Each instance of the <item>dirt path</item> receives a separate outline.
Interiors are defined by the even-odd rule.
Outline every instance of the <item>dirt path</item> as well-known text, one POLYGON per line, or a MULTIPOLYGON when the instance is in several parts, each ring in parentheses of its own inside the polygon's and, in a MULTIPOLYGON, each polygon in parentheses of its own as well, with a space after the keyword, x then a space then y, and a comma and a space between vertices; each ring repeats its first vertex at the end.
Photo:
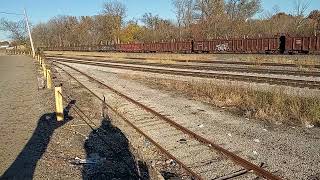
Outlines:
POLYGON ((18 177, 28 178, 32 177, 35 170, 35 162, 41 157, 41 153, 34 152, 32 149, 26 149, 26 145, 31 137, 34 137, 33 132, 37 125, 38 120, 46 111, 48 107, 42 106, 44 92, 39 93, 37 85, 37 78, 34 66, 31 59, 18 56, 2 56, 0 59, 0 86, 1 90, 0 97, 0 102, 1 106, 0 111, 0 126, 1 130, 0 135, 0 140, 1 144, 0 148, 0 160, 1 164, 0 169, 0 174, 4 174, 5 179, 13 176, 18 170, 22 172, 18 177), (27 165, 23 166, 17 161, 21 162, 25 160, 27 161, 27 165), (32 154, 37 154, 37 156, 25 158, 24 157, 32 154))
POLYGON ((65 120, 61 122, 56 121, 54 110, 54 94, 53 90, 43 89, 38 89, 38 79, 41 75, 34 60, 21 56, 0 56, 0 130, 0 179, 25 179, 29 180, 34 179, 135 179, 139 176, 149 180, 148 168, 143 166, 144 162, 137 159, 133 153, 126 137, 118 128, 111 123, 111 119, 107 117, 101 118, 101 103, 95 103, 94 98, 84 89, 77 86, 79 85, 68 87, 62 77, 58 77, 58 83, 66 84, 63 88, 63 92, 66 96, 71 98, 64 102, 65 120), (81 108, 84 113, 92 120, 92 129, 75 113, 74 104, 81 108), (85 162, 95 162, 93 163, 78 163, 83 160, 85 162), (142 165, 137 166, 139 160, 142 165))
MULTIPOLYGON (((33 60, 29 58, 21 56, 0 56, 0 86, 1 90, 0 97, 0 102, 1 106, 0 111, 0 167, 0 179, 41 179, 66 178, 70 173, 74 175, 74 171, 67 162, 63 160, 55 161, 56 159, 51 157, 59 156, 55 151, 59 152, 61 148, 55 144, 55 139, 59 138, 59 133, 55 134, 56 129, 63 125, 56 123, 55 119, 53 102, 53 92, 50 90, 38 90, 37 79, 38 74, 37 69, 33 60), (64 168, 62 170, 56 167, 64 168)), ((81 179, 81 172, 79 170, 72 178, 81 179)))

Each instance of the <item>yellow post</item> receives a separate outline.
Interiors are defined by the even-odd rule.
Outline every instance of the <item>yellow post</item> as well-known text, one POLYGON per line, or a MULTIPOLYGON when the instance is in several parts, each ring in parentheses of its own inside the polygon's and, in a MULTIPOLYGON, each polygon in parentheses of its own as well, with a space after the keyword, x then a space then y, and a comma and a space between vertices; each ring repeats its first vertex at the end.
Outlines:
POLYGON ((56 110, 56 115, 57 121, 62 121, 64 120, 63 107, 62 91, 62 88, 60 87, 55 87, 55 94, 56 110))
POLYGON ((43 62, 42 67, 44 78, 46 78, 47 69, 45 64, 43 62))
POLYGON ((48 68, 46 75, 47 79, 47 88, 50 89, 52 88, 52 81, 51 76, 51 72, 48 68))

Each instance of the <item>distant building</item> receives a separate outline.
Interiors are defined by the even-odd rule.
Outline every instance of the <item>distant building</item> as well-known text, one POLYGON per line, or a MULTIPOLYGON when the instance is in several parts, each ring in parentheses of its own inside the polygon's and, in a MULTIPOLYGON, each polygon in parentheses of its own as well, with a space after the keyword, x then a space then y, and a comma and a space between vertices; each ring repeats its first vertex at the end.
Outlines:
POLYGON ((8 47, 5 49, 9 50, 13 50, 15 48, 13 47, 8 47))
POLYGON ((6 49, 10 47, 10 43, 7 41, 2 41, 4 42, 0 42, 0 49, 6 49))
POLYGON ((0 49, 5 49, 9 48, 9 45, 2 45, 1 44, 0 49))

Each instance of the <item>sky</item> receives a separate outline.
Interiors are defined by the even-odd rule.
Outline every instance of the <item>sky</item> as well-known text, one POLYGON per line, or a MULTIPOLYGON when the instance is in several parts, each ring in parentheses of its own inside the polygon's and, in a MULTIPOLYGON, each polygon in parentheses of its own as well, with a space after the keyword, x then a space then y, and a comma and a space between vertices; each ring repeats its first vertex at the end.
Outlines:
MULTIPOLYGON (((75 16, 88 15, 94 15, 99 14, 102 10, 102 4, 108 0, 0 0, 0 12, 23 13, 23 8, 26 8, 29 18, 32 24, 36 24, 42 22, 46 22, 51 18, 58 15, 71 15, 75 16)), ((119 0, 126 5, 127 9, 127 15, 126 19, 129 20, 134 18, 139 19, 144 13, 149 12, 153 14, 156 14, 163 18, 174 20, 175 18, 174 9, 172 5, 171 0, 119 0)), ((262 0, 262 7, 264 11, 271 11, 276 4, 280 9, 280 11, 289 13, 293 13, 294 3, 295 0, 262 0)), ((311 3, 307 13, 315 9, 320 9, 320 0, 311 0, 311 3)), ((0 14, 0 19, 5 18, 11 20, 18 20, 23 18, 23 17, 12 15, 0 14)), ((8 39, 8 35, 0 31, 0 41, 8 39)))

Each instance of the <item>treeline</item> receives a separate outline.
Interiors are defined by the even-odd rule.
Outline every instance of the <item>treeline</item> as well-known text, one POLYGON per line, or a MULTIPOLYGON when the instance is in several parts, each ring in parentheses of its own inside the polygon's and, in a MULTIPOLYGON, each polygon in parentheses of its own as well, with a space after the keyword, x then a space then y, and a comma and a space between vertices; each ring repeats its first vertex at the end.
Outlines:
POLYGON ((320 10, 315 10, 308 15, 304 15, 309 6, 308 0, 295 0, 293 13, 287 14, 280 11, 278 7, 274 7, 272 12, 266 12, 262 10, 261 4, 261 0, 171 0, 176 16, 171 19, 164 19, 151 13, 146 13, 137 20, 125 21, 126 13, 126 6, 117 0, 109 0, 104 4, 102 12, 98 15, 94 16, 83 16, 79 17, 69 16, 61 16, 55 17, 45 23, 35 25, 32 29, 32 33, 36 46, 71 46, 122 43, 143 42, 175 41, 190 40, 207 40, 221 38, 241 38, 264 37, 271 37, 284 33, 291 36, 309 36, 320 35, 320 10))
POLYGON ((9 45, 11 44, 7 41, 0 41, 0 46, 4 46, 9 45))

